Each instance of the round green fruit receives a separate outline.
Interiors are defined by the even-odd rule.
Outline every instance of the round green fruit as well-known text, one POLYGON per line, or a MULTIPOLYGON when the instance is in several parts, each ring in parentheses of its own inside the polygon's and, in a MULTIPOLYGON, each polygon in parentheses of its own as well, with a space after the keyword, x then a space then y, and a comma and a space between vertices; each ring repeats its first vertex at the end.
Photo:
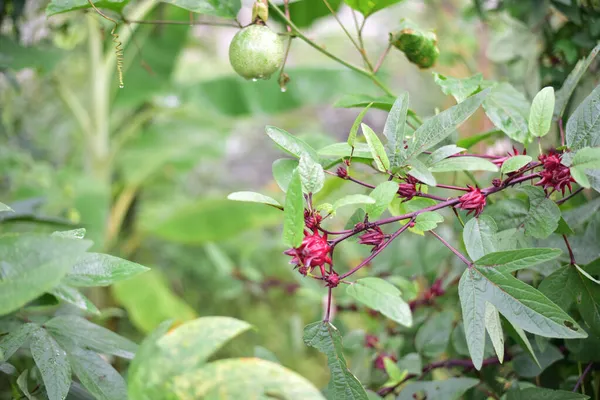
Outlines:
POLYGON ((229 52, 230 63, 235 71, 241 76, 247 79, 267 79, 276 71, 280 68, 284 58, 285 51, 283 42, 279 36, 267 27, 262 25, 251 25, 239 31, 234 37, 230 45, 229 52))

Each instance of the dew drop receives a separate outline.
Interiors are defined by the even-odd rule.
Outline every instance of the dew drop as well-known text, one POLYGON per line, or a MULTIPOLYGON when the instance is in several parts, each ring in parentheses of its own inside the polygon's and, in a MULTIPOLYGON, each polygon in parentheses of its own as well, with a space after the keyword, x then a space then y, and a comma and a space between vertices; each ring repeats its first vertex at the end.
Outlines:
POLYGON ((281 92, 286 92, 287 90, 287 88, 285 87, 281 87, 280 91, 281 89, 281 92))
POLYGON ((119 85, 119 88, 122 88, 120 89, 124 88, 124 85, 119 85))
POLYGON ((257 82, 259 80, 256 78, 252 78, 253 83, 254 82, 257 82))

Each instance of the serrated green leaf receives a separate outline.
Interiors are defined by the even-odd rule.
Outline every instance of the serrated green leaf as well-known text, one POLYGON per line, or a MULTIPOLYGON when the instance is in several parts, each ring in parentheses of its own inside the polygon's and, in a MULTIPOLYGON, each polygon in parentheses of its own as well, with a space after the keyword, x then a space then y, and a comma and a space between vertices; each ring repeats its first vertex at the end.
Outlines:
POLYGON ((447 145, 439 148, 430 154, 426 164, 430 166, 442 160, 466 150, 467 149, 454 145, 447 145))
POLYGON ((86 297, 80 292, 76 289, 69 286, 65 284, 59 284, 59 285, 50 290, 49 293, 56 297, 73 305, 80 309, 92 314, 98 315, 100 312, 94 304, 86 297))
POLYGON ((554 201, 549 199, 542 188, 534 186, 524 186, 518 190, 526 193, 529 198, 529 209, 528 213, 525 217, 523 222, 525 229, 525 233, 536 238, 543 239, 547 237, 556 230, 561 214, 560 210, 554 201))
POLYGON ((425 231, 429 231, 435 229, 440 222, 441 224, 444 220, 443 216, 436 212, 424 212, 416 216, 414 229, 425 232, 425 231))
POLYGON ((270 205, 280 209, 284 209, 283 208, 280 203, 276 200, 268 196, 259 193, 247 191, 242 191, 238 192, 234 192, 228 195, 227 199, 235 201, 252 202, 270 205))
POLYGON ((64 282, 70 285, 81 287, 86 287, 107 286, 119 281, 125 280, 149 270, 148 268, 136 263, 106 254, 96 253, 87 253, 79 258, 68 274, 64 277, 64 282))
POLYGON ((592 147, 585 147, 577 151, 571 162, 570 168, 576 167, 582 169, 600 169, 600 147, 590 148, 592 147))
POLYGON ((490 267, 502 272, 511 272, 543 263, 559 257, 562 253, 561 249, 547 248, 532 248, 528 249, 523 249, 495 252, 484 255, 474 263, 479 267, 490 267))
POLYGON ((283 192, 287 192, 288 187, 295 169, 297 168, 299 163, 298 160, 290 159, 279 159, 274 161, 272 165, 272 170, 273 176, 276 182, 283 192))
POLYGON ((40 372, 47 393, 50 400, 62 400, 66 398, 71 384, 71 368, 66 353, 48 333, 45 329, 39 327, 32 333, 30 347, 32 356, 40 372))
POLYGON ((517 171, 532 161, 532 157, 525 155, 518 155, 511 157, 502 163, 501 172, 505 174, 512 172, 517 171))
POLYGON ((385 181, 377 186, 368 196, 375 200, 375 204, 368 204, 365 209, 365 210, 368 215, 370 220, 374 220, 380 217, 383 212, 387 209, 392 201, 396 195, 398 188, 398 184, 392 181, 385 181))
POLYGON ((303 191, 308 194, 308 193, 317 194, 323 187, 325 179, 325 174, 322 166, 311 158, 303 155, 300 160, 297 170, 301 180, 303 191))
POLYGON ((367 112, 373 104, 374 103, 369 103, 359 114, 355 120, 352 126, 347 140, 347 143, 352 149, 355 145, 356 139, 358 131, 363 119, 367 112))
POLYGON ((0 361, 4 362, 8 360, 17 350, 27 342, 31 335, 38 327, 38 325, 31 323, 26 323, 17 328, 1 338, 0 341, 0 361))
POLYGON ((7 205, 3 203, 0 203, 0 212, 8 212, 6 211, 14 212, 14 210, 10 207, 7 205))
POLYGON ((456 400, 461 399, 465 392, 479 383, 479 380, 472 378, 448 378, 450 379, 424 382, 414 382, 407 385, 403 388, 396 400, 414 400, 419 393, 424 393, 426 399, 433 399, 456 400))
POLYGON ((404 144, 406 120, 409 102, 409 94, 406 92, 399 96, 394 103, 387 117, 383 132, 384 136, 387 138, 387 142, 385 146, 385 151, 390 161, 390 166, 392 169, 401 165, 403 160, 401 156, 404 152, 404 144))
POLYGON ((265 131, 268 136, 276 143, 276 145, 289 154, 298 158, 305 156, 311 158, 315 161, 319 160, 317 153, 312 147, 302 140, 285 131, 282 129, 272 126, 266 126, 265 131))
POLYGON ((97 353, 79 348, 69 349, 68 358, 74 372, 83 386, 98 400, 121 400, 127 398, 127 389, 125 381, 119 373, 97 353))
POLYGON ((566 125, 566 138, 567 146, 572 150, 578 150, 587 147, 593 147, 600 146, 600 86, 597 86, 588 97, 583 100, 571 115, 566 125))
POLYGON ((400 324, 408 327, 412 326, 412 315, 409 305, 402 299, 400 290, 390 283, 382 279, 373 277, 369 277, 360 279, 347 287, 346 293, 358 301, 364 304, 370 308, 380 312, 387 317, 400 324))
POLYGON ((20 235, 7 235, 0 237, 0 260, 11 268, 14 272, 11 276, 0 281, 0 315, 7 314, 23 306, 30 301, 46 292, 58 284, 78 257, 91 246, 91 242, 84 240, 77 240, 53 237, 39 234, 22 234, 20 235))
POLYGON ((449 342, 453 327, 454 317, 453 312, 445 311, 444 312, 433 314, 418 330, 415 337, 415 347, 420 354, 427 357, 436 357, 445 352, 449 342))
POLYGON ((363 123, 361 125, 363 134, 365 137, 373 158, 377 167, 380 171, 385 172, 390 169, 390 162, 386 153, 383 145, 378 137, 372 129, 363 123))
POLYGON ((555 103, 554 90, 552 87, 545 87, 539 91, 533 99, 530 111, 528 124, 529 130, 534 137, 544 137, 550 130, 555 103))
POLYGON ((373 159, 371 152, 367 144, 363 143, 354 143, 354 152, 350 145, 345 142, 329 145, 319 150, 318 154, 324 157, 330 157, 349 158, 351 155, 356 158, 373 159))
POLYGON ((304 202, 301 179, 297 169, 293 174, 286 194, 286 198, 284 210, 284 218, 283 239, 285 244, 291 247, 298 247, 302 243, 304 230, 304 202))
POLYGON ((107 329, 74 315, 62 315, 53 318, 44 324, 45 328, 54 335, 56 339, 67 343, 71 343, 77 347, 88 348, 106 354, 111 354, 128 359, 132 359, 137 348, 136 344, 125 338, 107 329))
POLYGON ((527 119, 530 107, 524 95, 508 83, 501 83, 494 87, 489 95, 483 103, 483 107, 487 115, 496 127, 500 129, 512 139, 521 143, 528 143, 531 139, 528 133, 528 128, 527 119))
POLYGON ((476 111, 489 93, 487 89, 479 93, 468 98, 464 101, 428 119, 416 130, 411 138, 407 140, 408 149, 405 152, 404 160, 409 159, 434 146, 442 141, 447 137, 460 125, 476 111))
POLYGON ((444 94, 453 96, 459 104, 479 89, 479 87, 483 80, 483 76, 479 73, 467 78, 455 78, 434 72, 433 73, 435 83, 439 86, 444 94))
POLYGON ((341 198, 336 201, 333 205, 333 210, 337 210, 338 208, 350 205, 363 204, 374 204, 376 201, 372 197, 364 195, 358 194, 354 194, 352 195, 348 195, 341 198))
POLYGON ((442 172, 465 171, 483 171, 498 172, 498 167, 489 160, 481 158, 469 156, 465 156, 463 157, 453 157, 444 159, 433 165, 429 168, 433 172, 442 172))
POLYGON ((498 310, 493 305, 486 301, 485 308, 485 327, 491 340, 491 341, 500 363, 503 363, 504 355, 504 338, 499 314, 498 310))
POLYGON ((463 239, 467 252, 472 260, 477 260, 489 253, 493 252, 497 250, 495 235, 498 229, 494 219, 486 215, 482 215, 477 218, 473 218, 465 224, 463 232, 463 239))
POLYGON ((323 353, 327 356, 331 377, 329 387, 334 399, 363 400, 368 400, 367 395, 362 385, 354 375, 350 371, 347 366, 343 353, 343 349, 341 337, 337 329, 328 322, 320 321, 307 325, 304 329, 303 339, 305 344, 315 348, 323 353))

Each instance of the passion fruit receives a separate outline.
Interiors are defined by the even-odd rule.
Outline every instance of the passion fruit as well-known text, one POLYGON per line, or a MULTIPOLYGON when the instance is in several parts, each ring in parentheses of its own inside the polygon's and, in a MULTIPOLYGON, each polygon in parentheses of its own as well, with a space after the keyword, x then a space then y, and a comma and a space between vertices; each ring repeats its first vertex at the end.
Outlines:
POLYGON ((279 36, 266 26, 257 24, 253 24, 240 30, 234 37, 229 48, 229 55, 230 63, 234 70, 241 76, 247 79, 257 80, 258 79, 267 79, 276 71, 280 68, 283 62, 285 49, 283 42, 279 36))

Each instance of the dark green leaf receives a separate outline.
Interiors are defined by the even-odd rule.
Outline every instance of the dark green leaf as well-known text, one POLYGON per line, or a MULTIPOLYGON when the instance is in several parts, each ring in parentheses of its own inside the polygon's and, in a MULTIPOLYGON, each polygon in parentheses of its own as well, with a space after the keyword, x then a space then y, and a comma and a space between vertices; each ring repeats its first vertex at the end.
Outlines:
POLYGON ((322 189, 325 181, 325 174, 322 166, 308 156, 303 155, 300 160, 297 170, 300 177, 303 190, 306 193, 316 194, 322 189))
POLYGON ((530 355, 524 353, 517 355, 513 361, 515 372, 519 375, 526 378, 533 378, 539 375, 547 368, 554 363, 564 358, 564 357, 560 350, 554 346, 550 345, 542 352, 535 344, 534 350, 537 360, 539 360, 539 365, 534 362, 529 356, 530 355))
POLYGON ((280 209, 284 209, 283 208, 280 203, 276 200, 268 196, 259 193, 247 191, 242 191, 238 192, 233 192, 226 197, 230 200, 246 202, 252 202, 270 205, 280 209))
POLYGON ((416 398, 455 400, 461 399, 465 392, 479 383, 479 380, 471 378, 450 378, 446 380, 433 381, 427 382, 413 382, 404 387, 396 400, 412 400, 416 398))
POLYGON ((329 387, 334 399, 361 400, 367 400, 367 395, 363 387, 356 377, 351 373, 347 366, 343 353, 343 348, 341 338, 337 329, 328 322, 320 321, 307 325, 304 329, 304 342, 309 346, 314 347, 326 355, 328 360, 328 364, 331 374, 330 386, 329 387))
POLYGON ((375 220, 380 217, 383 212, 387 209, 392 201, 395 197, 398 189, 398 184, 392 181, 385 181, 377 186, 369 195, 369 196, 375 200, 375 204, 368 204, 365 209, 365 210, 368 215, 370 220, 375 220))
POLYGON ((0 341, 0 361, 5 361, 9 359, 18 349, 26 343, 31 335, 38 327, 36 324, 31 323, 27 323, 17 328, 8 334, 2 337, 0 341))
POLYGON ((495 222, 491 217, 484 215, 477 218, 473 218, 465 224, 463 232, 463 239, 467 252, 472 260, 477 260, 489 253, 497 251, 495 235, 497 231, 497 226, 495 222))
POLYGON ((56 297, 73 305, 80 309, 92 314, 100 314, 100 312, 92 302, 80 292, 76 289, 65 284, 60 284, 51 290, 50 289, 49 293, 56 297))
POLYGON ((41 374, 48 396, 50 400, 62 400, 66 398, 71 384, 71 368, 66 353, 48 333, 45 329, 38 327, 32 334, 30 348, 32 356, 41 374))
POLYGON ((555 390, 543 388, 535 387, 537 388, 527 388, 520 391, 521 398, 528 400, 585 400, 590 397, 576 392, 559 390, 555 390))
POLYGON ((412 317, 409 305, 402 299, 400 290, 390 283, 382 279, 374 277, 366 277, 358 280, 347 287, 347 294, 370 308, 380 312, 387 317, 400 324, 408 327, 412 326, 412 317))
POLYGON ((149 270, 148 268, 136 263, 106 254, 94 253, 87 253, 78 259, 64 279, 65 283, 75 286, 91 287, 102 286, 107 286, 119 281, 127 279, 149 270))
POLYGON ((401 156, 404 151, 404 144, 406 120, 409 102, 409 96, 407 92, 405 92, 398 97, 388 115, 384 128, 383 133, 387 140, 385 147, 385 151, 390 161, 390 166, 392 169, 401 165, 401 156))
POLYGON ((241 7, 241 0, 162 0, 162 1, 187 10, 197 13, 235 19, 241 7))
POLYGON ((129 359, 133 358, 137 345, 129 340, 107 329, 92 323, 83 318, 73 315, 62 315, 54 318, 45 323, 46 329, 54 335, 59 340, 71 343, 77 347, 88 348, 104 354, 110 354, 129 359))
POLYGON ((597 86, 588 97, 585 98, 570 117, 566 125, 566 139, 568 147, 572 150, 578 150, 585 147, 595 147, 600 145, 600 86, 597 86))
POLYGON ((532 248, 530 249, 524 249, 504 251, 490 253, 478 259, 475 263, 478 267, 490 267, 503 272, 511 272, 543 263, 559 257, 562 253, 561 249, 545 248, 532 248))
POLYGON ((84 387, 98 400, 121 400, 127 398, 127 389, 126 384, 123 378, 114 368, 95 352, 78 348, 69 349, 68 357, 74 373, 75 373, 84 387))
POLYGON ((284 218, 283 239, 285 244, 291 247, 299 247, 303 239, 304 227, 304 202, 301 179, 299 174, 296 170, 293 174, 286 194, 286 198, 284 210, 284 218))
MULTIPOLYGON (((46 9, 46 15, 49 16, 61 13, 82 9, 91 8, 91 6, 87 0, 52 0, 48 5, 46 9)), ((128 2, 128 0, 98 0, 92 1, 97 8, 103 8, 115 11, 120 12, 128 2)))
POLYGON ((545 87, 537 93, 532 102, 529 117, 529 122, 528 124, 529 130, 534 137, 544 137, 550 130, 555 103, 554 90, 552 87, 545 87))
POLYGON ((435 83, 439 86, 444 94, 453 96, 459 104, 479 89, 479 87, 483 80, 483 76, 480 73, 467 78, 460 79, 447 76, 434 72, 433 73, 435 83))
POLYGON ((561 215, 560 221, 559 219, 557 230, 556 228, 555 233, 560 234, 571 235, 575 233, 572 229, 562 216, 561 215))
POLYGON ((523 94, 507 83, 501 83, 493 88, 491 92, 483 103, 483 107, 487 115, 494 124, 512 139, 521 143, 527 143, 531 141, 528 132, 528 125, 527 120, 530 106, 523 94))
POLYGON ((415 337, 415 347, 419 353, 427 357, 436 357, 445 352, 449 342, 453 327, 454 317, 453 312, 445 311, 440 313, 432 315, 418 330, 415 337))
POLYGON ((279 128, 271 126, 267 126, 265 130, 267 134, 281 149, 298 158, 305 156, 311 158, 315 161, 319 160, 318 156, 315 150, 302 140, 279 128))
POLYGON ((541 239, 546 238, 556 230, 561 214, 560 210, 554 201, 548 198, 544 190, 539 187, 531 186, 526 186, 518 190, 525 192, 529 198, 529 211, 523 222, 526 234, 541 239))
MULTIPOLYGON (((301 28, 310 26, 319 19, 330 16, 331 14, 330 10, 322 0, 302 0, 302 1, 289 2, 289 13, 292 21, 297 27, 301 28)), ((343 0, 328 0, 329 5, 336 11, 340 8, 343 0)), ((271 11, 269 16, 274 19, 282 23, 284 22, 275 11, 271 11)), ((280 10, 284 10, 283 6, 279 6, 280 10)), ((294 75, 292 75, 292 82, 294 79, 294 75)))

